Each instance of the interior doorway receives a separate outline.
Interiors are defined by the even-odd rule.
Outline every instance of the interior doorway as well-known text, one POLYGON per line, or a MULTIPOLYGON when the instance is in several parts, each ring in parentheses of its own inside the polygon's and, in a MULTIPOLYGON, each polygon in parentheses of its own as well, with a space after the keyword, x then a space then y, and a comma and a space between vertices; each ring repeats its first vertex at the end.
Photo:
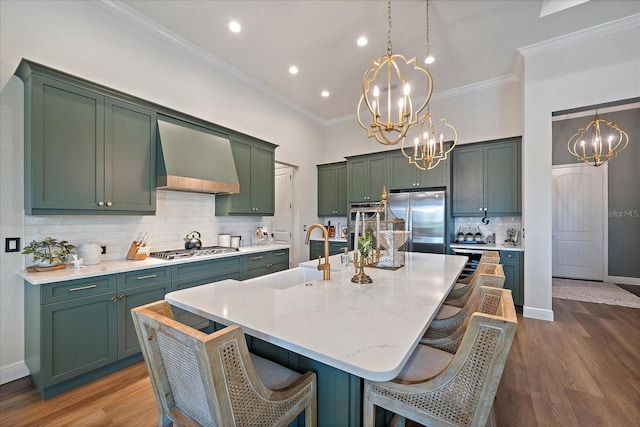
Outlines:
POLYGON ((291 263, 294 258, 293 235, 293 183, 294 167, 276 162, 275 177, 275 209, 272 227, 274 240, 275 243, 285 244, 290 245, 289 258, 289 265, 291 268, 291 263))
POLYGON ((553 277, 603 281, 605 268, 605 244, 607 196, 605 191, 606 165, 598 168, 581 164, 553 166, 552 267, 553 277))

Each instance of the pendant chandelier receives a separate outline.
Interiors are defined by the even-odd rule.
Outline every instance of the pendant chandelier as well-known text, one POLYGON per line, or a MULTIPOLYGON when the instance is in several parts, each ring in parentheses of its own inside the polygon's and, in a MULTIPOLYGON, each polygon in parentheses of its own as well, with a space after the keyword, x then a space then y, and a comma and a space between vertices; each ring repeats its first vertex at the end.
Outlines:
POLYGON ((568 144, 568 149, 570 153, 579 159, 583 163, 593 166, 598 167, 606 163, 612 158, 617 156, 628 144, 628 137, 627 133, 620 129, 615 123, 599 118, 596 110, 595 118, 588 123, 569 139, 568 144))
POLYGON ((401 54, 393 54, 391 40, 391 2, 388 0, 388 15, 387 54, 372 62, 372 67, 365 72, 363 79, 363 94, 359 101, 357 109, 357 119, 361 127, 365 129, 369 138, 374 138, 382 145, 394 145, 401 141, 412 126, 418 122, 418 116, 427 105, 432 93, 432 78, 427 68, 417 65, 415 57, 408 60, 401 54), (424 101, 415 109, 412 98, 412 91, 424 89, 424 101), (411 74, 411 80, 407 78, 407 73, 411 74))
MULTIPOLYGON (((457 131, 454 126, 449 123, 447 118, 430 112, 430 108, 427 108, 427 113, 420 117, 416 126, 402 139, 401 150, 404 156, 408 158, 409 163, 414 165, 421 170, 430 170, 436 167, 442 161, 447 159, 448 155, 456 145, 458 137, 457 131)), ((429 7, 429 0, 426 0, 426 58, 425 62, 430 63, 434 61, 430 54, 430 49, 429 34, 430 30, 429 7)))

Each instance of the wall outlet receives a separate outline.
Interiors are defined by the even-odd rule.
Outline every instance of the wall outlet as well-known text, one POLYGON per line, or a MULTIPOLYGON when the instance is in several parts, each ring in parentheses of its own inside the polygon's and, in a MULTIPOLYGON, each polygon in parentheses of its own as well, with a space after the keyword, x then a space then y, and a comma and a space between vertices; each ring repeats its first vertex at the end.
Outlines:
POLYGON ((107 253, 107 249, 106 244, 105 246, 101 246, 101 254, 105 254, 107 253))

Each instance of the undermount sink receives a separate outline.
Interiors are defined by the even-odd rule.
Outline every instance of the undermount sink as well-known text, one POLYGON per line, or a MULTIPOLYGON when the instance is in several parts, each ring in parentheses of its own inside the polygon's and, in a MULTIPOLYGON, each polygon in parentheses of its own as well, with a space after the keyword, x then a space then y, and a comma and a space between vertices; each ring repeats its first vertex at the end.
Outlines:
POLYGON ((290 269, 246 280, 243 282, 246 283, 256 284, 276 289, 286 289, 296 285, 303 285, 311 280, 322 279, 322 271, 305 268, 297 267, 290 269))

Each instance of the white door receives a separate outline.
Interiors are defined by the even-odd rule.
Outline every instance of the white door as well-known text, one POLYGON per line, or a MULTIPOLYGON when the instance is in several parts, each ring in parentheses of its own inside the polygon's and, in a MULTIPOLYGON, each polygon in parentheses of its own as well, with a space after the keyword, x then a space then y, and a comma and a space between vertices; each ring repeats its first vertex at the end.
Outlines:
POLYGON ((293 258, 293 167, 288 166, 284 167, 277 166, 275 173, 275 213, 272 227, 273 231, 274 242, 278 243, 291 245, 290 256, 290 265, 293 258))
POLYGON ((603 281, 604 254, 603 250, 604 242, 605 200, 604 182, 605 172, 603 168, 584 165, 553 166, 553 187, 552 254, 552 276, 557 277, 603 281))

